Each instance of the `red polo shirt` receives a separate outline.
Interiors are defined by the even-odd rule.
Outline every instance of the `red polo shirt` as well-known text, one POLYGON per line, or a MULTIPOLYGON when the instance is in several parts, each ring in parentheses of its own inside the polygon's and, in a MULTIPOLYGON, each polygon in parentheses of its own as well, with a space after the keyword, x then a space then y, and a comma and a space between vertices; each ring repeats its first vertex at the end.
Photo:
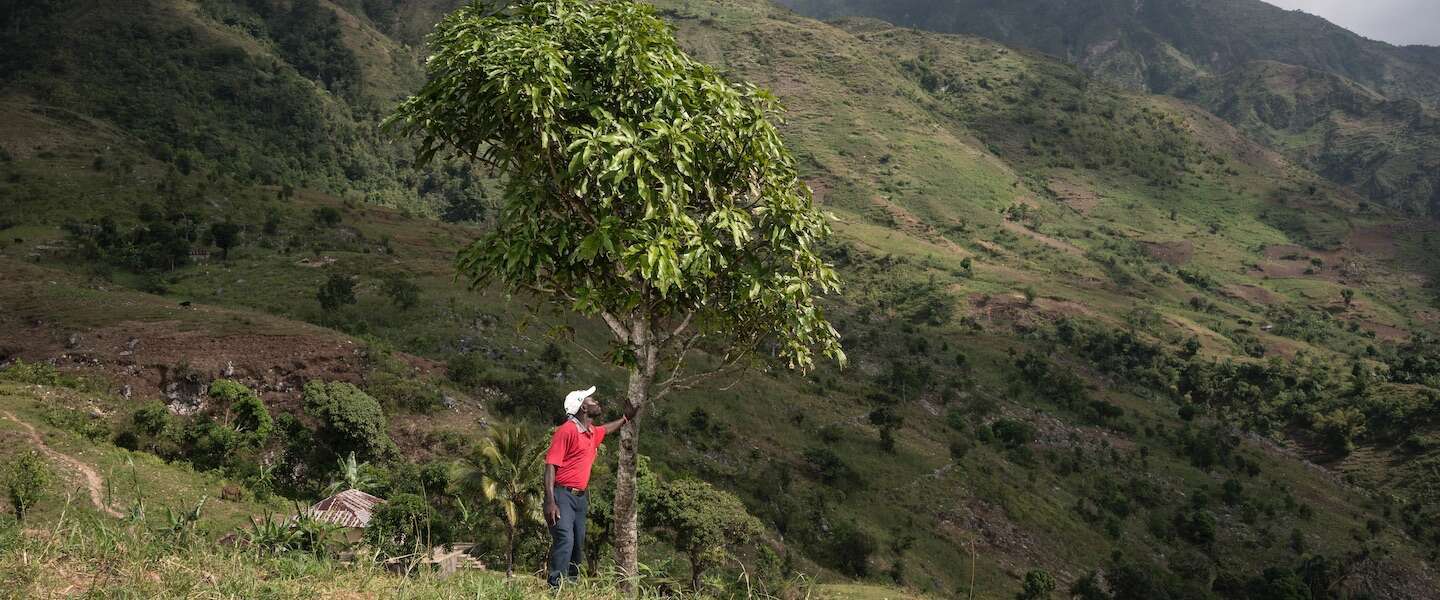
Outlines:
POLYGON ((545 462, 556 467, 555 484, 559 486, 574 488, 582 490, 587 489, 591 470, 600 445, 606 434, 604 427, 591 424, 589 432, 582 432, 579 423, 573 419, 568 420, 555 429, 545 462))

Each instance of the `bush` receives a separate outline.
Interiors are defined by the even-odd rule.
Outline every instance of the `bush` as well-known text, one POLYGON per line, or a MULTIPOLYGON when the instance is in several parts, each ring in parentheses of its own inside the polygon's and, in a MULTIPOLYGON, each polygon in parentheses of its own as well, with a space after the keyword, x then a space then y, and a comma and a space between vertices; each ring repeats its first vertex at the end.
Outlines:
POLYGON ((37 385, 59 385, 61 380, 58 370, 52 365, 42 362, 32 362, 28 363, 17 358, 15 361, 0 370, 0 380, 37 385))
POLYGON ((267 409, 256 393, 247 387, 233 380, 221 379, 212 382, 209 388, 209 394, 219 405, 227 416, 225 421, 228 426, 243 436, 246 443, 255 446, 263 444, 273 432, 273 421, 267 409))
POLYGON ((403 273, 397 273, 384 274, 382 284, 382 291, 395 307, 404 310, 409 310, 418 304, 420 297, 420 288, 410 277, 403 273))
POLYGON ((1031 570, 1025 574, 1022 585, 1022 591, 1016 595, 1016 600, 1040 600, 1049 599, 1056 588, 1057 584, 1053 577, 1043 570, 1031 570))
POLYGON ((1011 449, 1022 447, 1034 440, 1036 433, 1034 427, 1025 422, 1009 419, 1000 419, 991 424, 991 429, 996 439, 1004 446, 1011 449))
POLYGON ((808 448, 804 453, 804 458, 811 466, 819 480, 828 485, 836 486, 849 485, 857 485, 861 482, 858 473, 832 450, 825 447, 808 448))
POLYGON ((357 300, 354 292, 355 281, 352 277, 337 273, 330 275, 326 281, 317 292, 316 299, 326 312, 338 310, 342 306, 355 304, 357 300))
POLYGON ((435 542, 433 523, 436 519, 434 511, 420 496, 410 493, 401 493, 393 496, 377 508, 364 532, 365 541, 376 550, 381 558, 387 558, 406 555, 423 550, 435 542))
POLYGON ((835 525, 822 543, 820 555, 824 561, 841 573, 853 577, 865 577, 869 572, 869 559, 876 550, 877 545, 873 537, 851 522, 844 521, 835 525))
POLYGON ((744 547, 762 535, 763 528, 757 519, 747 512, 743 503, 733 494, 716 488, 706 482, 694 479, 681 479, 661 485, 645 509, 645 517, 653 525, 669 531, 674 547, 686 554, 691 564, 691 586, 699 589, 702 574, 708 569, 733 560, 732 549, 744 547))
POLYGON ((10 468, 5 479, 6 490, 17 521, 22 521, 29 510, 43 499, 45 491, 53 477, 51 470, 38 451, 32 450, 24 453, 10 468))
POLYGON ((395 452, 395 447, 387 432, 387 419, 378 401, 349 383, 311 381, 304 386, 303 393, 306 412, 321 421, 318 435, 334 455, 343 455, 352 451, 363 460, 372 460, 388 458, 395 452))

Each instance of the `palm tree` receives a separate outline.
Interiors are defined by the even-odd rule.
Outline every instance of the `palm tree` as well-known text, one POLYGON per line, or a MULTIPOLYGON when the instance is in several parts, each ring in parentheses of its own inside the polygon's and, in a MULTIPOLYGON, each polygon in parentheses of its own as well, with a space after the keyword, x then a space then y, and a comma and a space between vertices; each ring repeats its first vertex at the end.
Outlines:
POLYGON ((337 461, 337 470, 340 478, 333 482, 326 488, 324 495, 328 496, 338 492, 353 489, 363 491, 367 488, 372 489, 378 485, 379 481, 370 465, 366 463, 357 462, 355 453, 351 451, 347 457, 337 461))
POLYGON ((525 429, 517 426, 500 426, 495 428, 492 435, 468 460, 473 468, 467 477, 467 488, 480 491, 484 498, 494 504, 506 530, 506 548, 507 576, 513 576, 515 538, 523 524, 541 522, 541 481, 543 477, 543 453, 525 429))

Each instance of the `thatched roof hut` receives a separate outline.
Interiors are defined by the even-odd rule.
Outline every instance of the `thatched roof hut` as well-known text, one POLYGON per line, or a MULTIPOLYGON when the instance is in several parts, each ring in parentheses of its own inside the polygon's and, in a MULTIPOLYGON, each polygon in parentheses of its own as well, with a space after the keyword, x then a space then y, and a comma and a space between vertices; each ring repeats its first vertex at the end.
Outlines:
POLYGON ((384 500, 356 489, 349 489, 333 495, 318 502, 302 513, 319 521, 335 524, 349 528, 363 528, 367 526, 377 505, 385 502, 384 500))

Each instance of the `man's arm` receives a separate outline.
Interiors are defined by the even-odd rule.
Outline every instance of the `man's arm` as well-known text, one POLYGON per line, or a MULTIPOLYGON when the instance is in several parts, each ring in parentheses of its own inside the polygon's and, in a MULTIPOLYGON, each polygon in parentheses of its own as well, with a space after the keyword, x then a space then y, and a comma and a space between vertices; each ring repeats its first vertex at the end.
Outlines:
POLYGON ((545 464, 544 498, 544 515, 548 526, 552 526, 559 520, 559 510, 554 498, 554 486, 556 467, 552 464, 545 464))
POLYGON ((629 420, 632 419, 637 411, 633 408, 627 407, 621 418, 611 422, 602 425, 603 430, 604 429, 607 436, 619 429, 619 427, 629 420))

